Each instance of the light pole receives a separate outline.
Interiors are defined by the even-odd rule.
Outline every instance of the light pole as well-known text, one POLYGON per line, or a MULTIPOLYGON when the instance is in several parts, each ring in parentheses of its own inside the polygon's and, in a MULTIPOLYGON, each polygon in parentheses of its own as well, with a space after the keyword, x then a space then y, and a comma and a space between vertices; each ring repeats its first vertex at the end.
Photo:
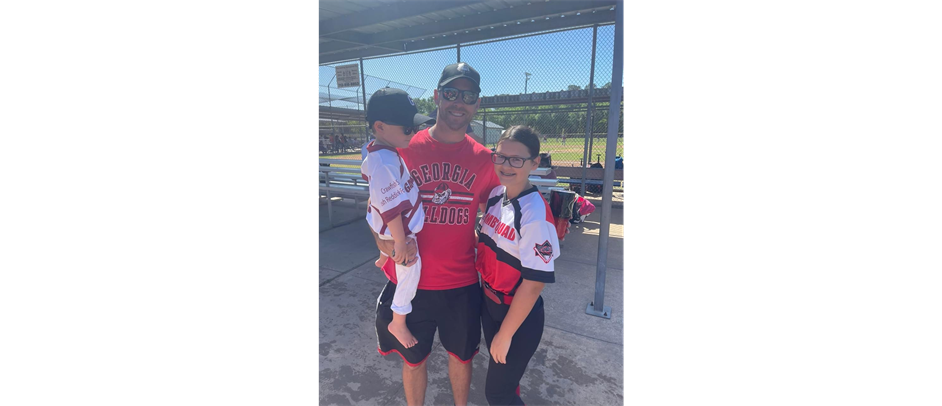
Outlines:
POLYGON ((527 92, 527 84, 529 79, 531 75, 530 73, 526 72, 525 73, 525 89, 524 94, 528 93, 527 92))

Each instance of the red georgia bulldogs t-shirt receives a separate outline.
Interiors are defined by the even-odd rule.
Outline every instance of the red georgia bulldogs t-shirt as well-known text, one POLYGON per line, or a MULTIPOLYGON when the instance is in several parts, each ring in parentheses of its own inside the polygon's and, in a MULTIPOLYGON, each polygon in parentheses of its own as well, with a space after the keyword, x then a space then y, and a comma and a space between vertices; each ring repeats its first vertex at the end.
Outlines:
MULTIPOLYGON (((500 184, 490 157, 491 151, 465 135, 465 140, 452 144, 446 144, 432 139, 427 129, 416 134, 410 142, 409 148, 398 150, 419 189, 419 199, 425 208, 425 223, 422 231, 416 234, 419 252, 422 258, 422 266, 418 289, 429 290, 443 290, 467 286, 479 282, 475 265, 475 239, 474 234, 476 215, 480 205, 486 201, 491 190, 500 184)), ((393 261, 387 260, 383 268, 388 279, 396 284, 395 267, 393 261)))

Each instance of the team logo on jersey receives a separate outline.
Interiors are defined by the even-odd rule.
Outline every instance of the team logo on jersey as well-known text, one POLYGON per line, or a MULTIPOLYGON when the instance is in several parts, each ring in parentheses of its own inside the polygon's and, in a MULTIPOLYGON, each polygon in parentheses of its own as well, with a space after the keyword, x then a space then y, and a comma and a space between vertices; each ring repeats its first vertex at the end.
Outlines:
POLYGON ((539 257, 547 264, 552 259, 553 253, 552 246, 547 239, 544 243, 540 244, 535 244, 534 250, 536 254, 535 255, 539 257))
POLYGON ((432 202, 436 204, 443 204, 448 201, 452 194, 452 190, 444 182, 435 188, 433 197, 432 198, 432 202))

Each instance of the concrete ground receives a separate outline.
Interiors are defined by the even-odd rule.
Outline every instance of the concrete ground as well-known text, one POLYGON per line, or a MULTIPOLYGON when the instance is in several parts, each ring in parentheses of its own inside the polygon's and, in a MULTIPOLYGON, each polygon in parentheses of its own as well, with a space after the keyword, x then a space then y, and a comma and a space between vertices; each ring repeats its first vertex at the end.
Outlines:
MULTIPOLYGON (((623 405, 623 260, 623 215, 620 202, 613 207, 606 275, 605 305, 612 307, 612 319, 605 319, 585 314, 586 305, 594 299, 600 210, 590 215, 584 225, 576 226, 562 244, 562 254, 556 264, 556 283, 547 285, 543 293, 545 304, 545 331, 540 345, 521 382, 521 396, 528 405, 623 405)), ((383 357, 377 351, 374 322, 375 302, 387 278, 373 264, 378 252, 363 217, 364 203, 355 208, 351 200, 333 202, 335 224, 344 224, 329 228, 326 201, 322 199, 320 207, 320 392, 320 405, 405 405, 405 400, 401 383, 401 358, 395 353, 383 357)), ((447 373, 447 355, 437 339, 428 361, 429 380, 425 405, 451 405, 453 401, 447 373)), ((487 405, 484 395, 484 381, 489 354, 482 338, 480 353, 474 359, 470 401, 471 405, 487 405)), ((601 199, 592 199, 596 207, 601 205, 601 199)))

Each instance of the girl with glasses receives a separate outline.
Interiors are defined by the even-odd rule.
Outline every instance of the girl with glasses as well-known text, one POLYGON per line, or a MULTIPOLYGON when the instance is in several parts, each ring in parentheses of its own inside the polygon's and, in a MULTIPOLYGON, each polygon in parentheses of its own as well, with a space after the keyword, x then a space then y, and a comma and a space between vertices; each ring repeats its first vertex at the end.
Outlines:
POLYGON ((482 278, 484 297, 481 318, 485 340, 491 356, 488 367, 485 390, 486 399, 490 405, 524 405, 519 393, 519 383, 542 338, 544 322, 542 291, 545 284, 554 282, 554 260, 559 257, 559 244, 554 221, 550 208, 537 189, 529 181, 529 173, 539 165, 540 140, 536 131, 526 126, 513 126, 502 135, 491 157, 501 184, 491 191, 478 230, 479 239, 476 267, 482 278))

